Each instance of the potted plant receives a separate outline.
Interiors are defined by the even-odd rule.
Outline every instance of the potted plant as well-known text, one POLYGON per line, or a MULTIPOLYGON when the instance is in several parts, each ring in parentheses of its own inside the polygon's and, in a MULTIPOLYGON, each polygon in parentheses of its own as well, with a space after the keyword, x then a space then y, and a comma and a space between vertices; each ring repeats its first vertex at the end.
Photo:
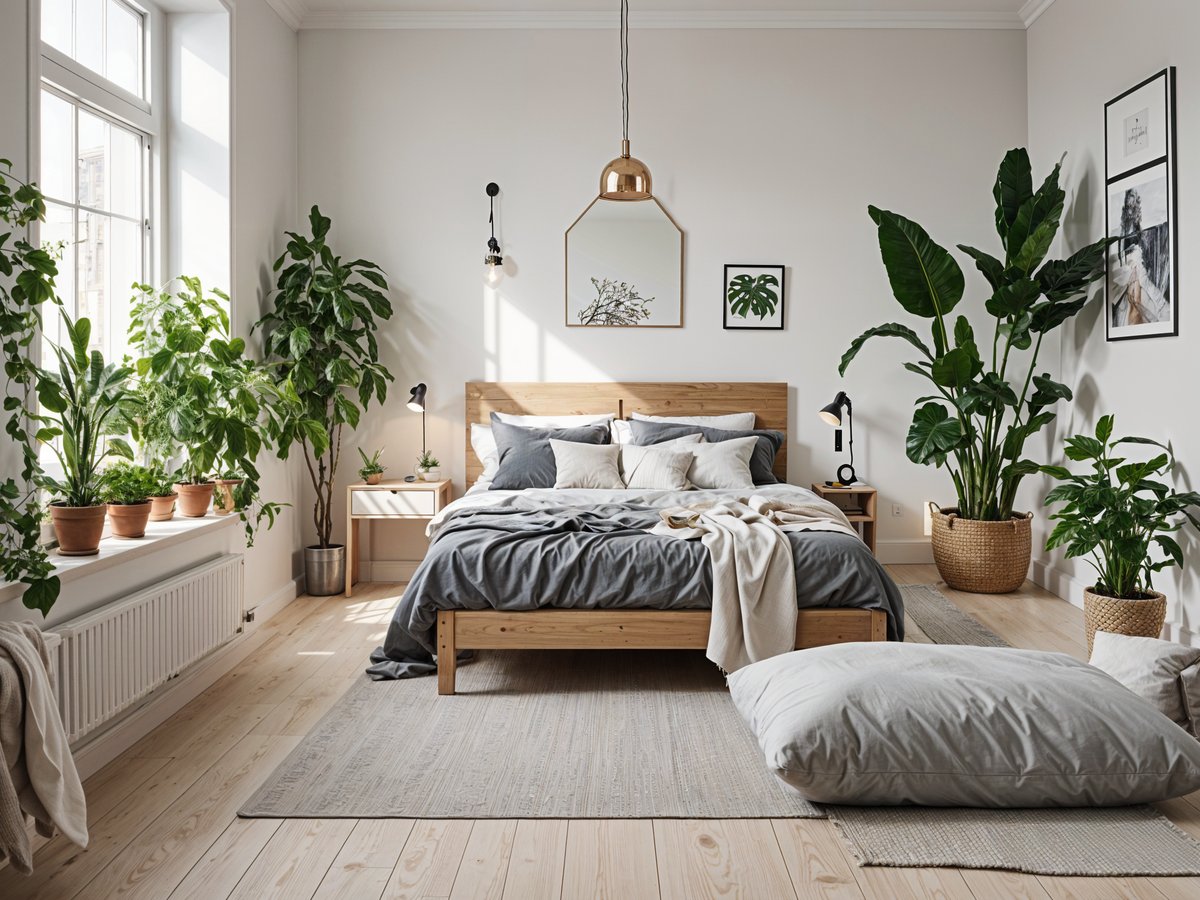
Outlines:
POLYGON ((62 556, 96 555, 103 532, 106 508, 101 477, 101 464, 112 454, 132 460, 132 449, 119 435, 126 433, 129 396, 126 388, 131 370, 105 363, 99 351, 88 349, 91 331, 91 321, 84 317, 75 322, 63 313, 70 348, 53 347, 59 365, 57 371, 39 369, 36 393, 43 412, 34 418, 43 423, 36 437, 50 446, 61 467, 62 477, 41 476, 40 483, 55 498, 49 506, 62 556))
POLYGON ((131 539, 143 538, 151 513, 151 495, 158 487, 158 481, 151 470, 143 466, 121 461, 106 467, 101 477, 102 492, 106 502, 111 534, 116 537, 131 539))
POLYGON ((273 308, 254 326, 263 328, 267 366, 279 388, 280 400, 266 406, 268 432, 281 458, 287 458, 293 445, 300 448, 315 497, 313 516, 316 543, 304 548, 307 593, 330 596, 344 588, 345 547, 333 542, 333 510, 335 479, 341 457, 343 429, 355 427, 372 399, 382 403, 393 377, 380 362, 375 333, 378 319, 389 319, 393 310, 383 292, 388 285, 377 264, 361 259, 347 261, 334 254, 327 241, 331 223, 314 205, 309 216, 311 237, 290 231, 286 252, 273 264, 278 276, 273 308))
POLYGON ((1002 259, 967 245, 958 245, 988 282, 991 294, 984 305, 992 330, 979 341, 967 316, 949 317, 963 297, 965 282, 959 263, 916 223, 900 215, 871 206, 868 212, 876 225, 882 258, 896 301, 911 315, 930 321, 932 347, 904 323, 887 323, 870 329, 854 340, 838 366, 843 375, 866 341, 877 336, 902 338, 918 351, 918 360, 903 367, 930 382, 932 393, 920 398, 906 440, 906 455, 915 463, 949 468, 956 492, 955 505, 933 508, 933 552, 941 577, 954 589, 999 594, 1017 589, 1026 578, 1031 554, 1030 514, 1013 511, 1018 487, 1025 476, 1039 471, 1039 464, 1022 456, 1026 442, 1055 419, 1054 405, 1073 396, 1069 388, 1036 369, 1044 337, 1080 311, 1089 302, 1089 287, 1102 274, 1108 238, 1085 247, 1064 260, 1044 260, 1059 227, 1066 195, 1059 185, 1060 162, 1035 191, 1028 152, 1016 148, 1004 156, 994 188, 996 225, 1003 248, 1002 259))
POLYGON ((362 449, 357 449, 364 464, 359 468, 358 473, 365 483, 371 485, 379 484, 386 467, 381 464, 379 460, 383 451, 382 447, 369 457, 365 453, 362 449))
POLYGON ((235 488, 244 483, 245 478, 240 477, 235 471, 229 471, 222 474, 216 481, 217 490, 214 496, 213 505, 215 513, 220 516, 228 515, 238 510, 238 506, 235 496, 235 488))
POLYGON ((1200 492, 1177 492, 1161 480, 1174 470, 1175 458, 1168 446, 1143 437, 1113 438, 1114 416, 1101 417, 1092 436, 1076 435, 1066 439, 1066 455, 1070 460, 1091 463, 1091 472, 1078 475, 1061 466, 1041 466, 1041 471, 1061 482, 1048 493, 1046 503, 1062 502, 1064 506, 1050 518, 1057 522, 1046 543, 1047 550, 1065 546, 1067 558, 1084 558, 1096 571, 1098 580, 1084 591, 1086 631, 1089 655, 1096 630, 1158 638, 1165 621, 1166 597, 1153 588, 1153 574, 1183 563, 1182 548, 1171 535, 1182 527, 1181 515, 1200 530, 1200 519, 1191 511, 1200 505, 1200 492), (1166 451, 1142 461, 1131 461, 1126 455, 1132 448, 1125 445, 1146 445, 1166 451), (1154 545, 1166 556, 1155 561, 1150 554, 1154 545))
POLYGON ((419 477, 425 481, 437 481, 440 477, 440 462, 429 450, 424 450, 417 459, 417 465, 416 470, 419 477))
POLYGON ((148 521, 167 521, 173 519, 178 494, 174 487, 173 479, 160 467, 151 467, 150 471, 154 482, 150 495, 151 508, 148 521))
POLYGON ((0 354, 3 360, 3 409, 4 431, 11 454, 0 480, 0 582, 24 584, 23 605, 47 615, 58 597, 60 585, 42 538, 42 524, 49 521, 38 493, 42 474, 35 437, 32 405, 38 370, 29 353, 41 334, 43 304, 55 301, 55 280, 58 270, 54 250, 32 245, 25 237, 30 225, 45 218, 45 201, 37 187, 12 177, 10 161, 0 158, 0 233, 8 237, 0 240, 0 354))

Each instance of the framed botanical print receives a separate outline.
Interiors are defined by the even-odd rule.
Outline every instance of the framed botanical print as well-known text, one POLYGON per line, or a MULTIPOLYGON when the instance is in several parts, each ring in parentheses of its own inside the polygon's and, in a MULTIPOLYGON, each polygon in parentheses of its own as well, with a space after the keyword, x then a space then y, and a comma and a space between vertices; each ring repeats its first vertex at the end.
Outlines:
POLYGON ((731 330, 782 330, 784 326, 784 307, 785 267, 781 265, 743 264, 725 264, 724 269, 723 296, 723 328, 731 330))
POLYGON ((1106 339, 1110 341, 1178 335, 1178 295, 1177 201, 1175 175, 1176 140, 1175 129, 1175 69, 1171 66, 1108 102, 1105 107, 1106 194, 1105 199, 1106 235, 1114 239, 1108 248, 1105 288, 1106 339))

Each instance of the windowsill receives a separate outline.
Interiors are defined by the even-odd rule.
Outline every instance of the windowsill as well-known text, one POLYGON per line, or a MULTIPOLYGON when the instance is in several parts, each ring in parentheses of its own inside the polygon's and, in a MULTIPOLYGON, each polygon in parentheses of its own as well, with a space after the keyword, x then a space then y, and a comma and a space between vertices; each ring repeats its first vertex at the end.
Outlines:
MULTIPOLYGON (((204 517, 191 518, 176 517, 166 522, 148 522, 145 537, 138 539, 125 539, 110 537, 103 538, 97 555, 78 557, 63 556, 52 550, 49 555, 55 572, 63 585, 114 566, 131 561, 179 544, 192 538, 240 523, 238 515, 218 516, 210 513, 204 517)), ((9 583, 0 585, 0 603, 19 595, 19 586, 9 583)))

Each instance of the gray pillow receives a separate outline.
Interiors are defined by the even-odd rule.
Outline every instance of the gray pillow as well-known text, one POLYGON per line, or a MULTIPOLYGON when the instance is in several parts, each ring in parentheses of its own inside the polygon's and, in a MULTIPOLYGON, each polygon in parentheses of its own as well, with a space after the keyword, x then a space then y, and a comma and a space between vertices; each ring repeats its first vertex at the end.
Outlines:
POLYGON ((498 467, 489 489, 494 490, 517 490, 529 488, 553 488, 556 481, 556 466, 554 453, 550 444, 550 439, 595 444, 609 444, 610 429, 608 423, 566 428, 546 428, 518 426, 502 422, 492 413, 492 432, 497 445, 498 467))
POLYGON ((636 419, 630 421, 632 441, 636 445, 651 445, 693 434, 701 434, 707 442, 715 443, 752 436, 759 438, 750 462, 750 471, 755 485, 776 484, 778 480, 773 473, 775 458, 783 442, 784 436, 782 432, 758 429, 745 431, 720 429, 690 424, 649 422, 636 419))
POLYGON ((890 643, 848 643, 792 652, 747 666, 728 677, 733 701, 756 735, 771 770, 808 800, 835 804, 1003 807, 1105 806, 1159 802, 1200 789, 1200 742, 1106 674, 1066 655, 1006 648, 890 643))

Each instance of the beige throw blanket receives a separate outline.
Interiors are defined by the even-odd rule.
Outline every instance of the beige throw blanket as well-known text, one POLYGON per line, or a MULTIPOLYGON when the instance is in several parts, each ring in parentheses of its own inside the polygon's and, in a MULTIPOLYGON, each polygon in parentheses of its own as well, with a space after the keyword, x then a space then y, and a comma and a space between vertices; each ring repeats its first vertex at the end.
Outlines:
POLYGON ((17 871, 28 875, 32 870, 32 854, 25 816, 33 817, 39 834, 50 838, 56 827, 81 848, 88 843, 86 808, 84 794, 61 720, 52 683, 49 654, 40 630, 30 623, 0 623, 0 858, 8 857, 17 871))
POLYGON ((814 497, 803 503, 783 503, 755 495, 749 498, 700 503, 663 510, 653 533, 687 540, 699 538, 709 551, 713 569, 713 606, 706 656, 729 674, 751 663, 794 650, 797 613, 794 560, 785 531, 831 531, 858 535, 842 512, 830 502, 814 497))

